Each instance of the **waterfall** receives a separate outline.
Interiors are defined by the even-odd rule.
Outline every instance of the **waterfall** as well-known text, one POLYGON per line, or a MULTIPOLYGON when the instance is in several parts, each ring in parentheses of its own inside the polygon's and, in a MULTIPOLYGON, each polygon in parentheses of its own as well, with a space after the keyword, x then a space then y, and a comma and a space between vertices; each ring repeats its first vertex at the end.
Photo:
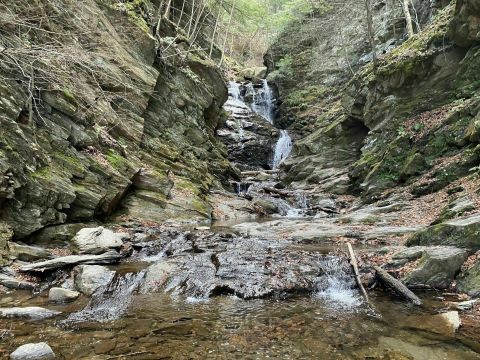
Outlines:
POLYGON ((273 124, 274 116, 274 106, 275 100, 273 96, 273 92, 268 84, 267 80, 263 79, 262 82, 262 86, 260 89, 256 89, 253 84, 250 83, 247 87, 247 95, 252 96, 252 102, 251 107, 252 111, 266 119, 269 123, 273 124))
MULTIPOLYGON (((230 81, 228 87, 229 99, 225 105, 225 109, 231 112, 235 121, 239 136, 243 148, 244 131, 243 126, 243 119, 249 116, 248 115, 249 108, 246 104, 246 102, 250 103, 250 110, 263 118, 273 125, 274 118, 275 100, 272 89, 269 85, 267 80, 263 79, 261 83, 261 87, 256 86, 252 83, 245 85, 246 89, 245 96, 242 95, 240 84, 230 81)), ((277 169, 280 165, 290 154, 292 150, 292 140, 287 130, 281 130, 279 138, 273 150, 274 150, 272 165, 272 169, 277 169)))
POLYGON ((230 80, 228 87, 229 97, 230 97, 234 100, 243 102, 242 98, 241 97, 240 86, 238 83, 231 81, 230 80))
POLYGON ((290 136, 286 130, 281 130, 280 137, 275 147, 273 162, 272 167, 274 170, 278 168, 283 161, 289 156, 292 150, 292 140, 290 136))
POLYGON ((116 275, 109 284, 98 289, 93 295, 89 302, 83 310, 70 314, 70 316, 62 322, 62 325, 69 325, 77 323, 90 321, 105 322, 118 319, 128 310, 133 294, 138 288, 145 275, 144 271, 137 273, 128 273, 124 275, 116 275))

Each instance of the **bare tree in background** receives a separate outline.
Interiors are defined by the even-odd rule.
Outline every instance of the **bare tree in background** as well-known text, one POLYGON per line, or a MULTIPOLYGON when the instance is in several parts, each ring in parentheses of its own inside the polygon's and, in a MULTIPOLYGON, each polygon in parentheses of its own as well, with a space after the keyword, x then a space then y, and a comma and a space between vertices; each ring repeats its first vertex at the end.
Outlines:
POLYGON ((374 67, 375 70, 377 67, 377 57, 376 52, 375 37, 373 27, 373 18, 372 11, 371 0, 365 0, 366 11, 367 15, 367 29, 369 41, 372 52, 372 55, 374 67))
POLYGON ((229 33, 233 17, 233 15, 235 8, 236 0, 234 0, 232 4, 231 10, 230 12, 229 21, 227 27, 227 32, 226 32, 222 48, 222 55, 221 60, 219 65, 221 66, 222 65, 224 61, 225 55, 226 46, 229 35, 229 33))

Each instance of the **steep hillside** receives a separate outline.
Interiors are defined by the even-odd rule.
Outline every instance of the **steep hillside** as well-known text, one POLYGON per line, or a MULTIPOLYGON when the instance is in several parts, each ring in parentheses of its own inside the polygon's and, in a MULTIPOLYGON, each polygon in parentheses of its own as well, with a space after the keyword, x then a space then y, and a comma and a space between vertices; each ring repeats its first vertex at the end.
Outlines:
POLYGON ((2 230, 1 248, 8 237, 22 238, 51 225, 107 218, 119 210, 123 220, 130 218, 158 221, 172 218, 186 220, 209 218, 211 211, 206 195, 207 191, 225 181, 230 170, 225 148, 215 137, 215 131, 221 121, 221 107, 228 96, 224 78, 211 61, 166 19, 162 20, 158 39, 153 36, 155 6, 147 0, 119 2, 111 0, 66 1, 56 0, 45 2, 20 0, 0 2, 0 119, 2 130, 0 135, 0 222, 2 230))
POLYGON ((282 101, 283 121, 302 136, 295 146, 294 155, 284 166, 288 174, 287 181, 295 185, 340 194, 359 193, 366 202, 393 198, 415 201, 429 194, 435 194, 440 201, 430 208, 426 222, 433 221, 456 200, 466 196, 471 208, 478 208, 478 168, 480 157, 478 142, 479 80, 478 45, 478 4, 474 1, 454 1, 448 4, 437 2, 427 7, 421 2, 415 2, 421 26, 416 35, 407 40, 405 25, 400 8, 390 8, 383 2, 374 7, 374 25, 378 63, 374 67, 366 36, 366 21, 362 4, 350 4, 347 11, 358 14, 354 17, 345 16, 343 7, 332 5, 331 9, 314 21, 297 24, 282 36, 266 56, 271 78, 277 83, 282 101), (356 37, 356 42, 348 41, 352 37, 356 37), (300 44, 300 52, 295 44, 300 44))

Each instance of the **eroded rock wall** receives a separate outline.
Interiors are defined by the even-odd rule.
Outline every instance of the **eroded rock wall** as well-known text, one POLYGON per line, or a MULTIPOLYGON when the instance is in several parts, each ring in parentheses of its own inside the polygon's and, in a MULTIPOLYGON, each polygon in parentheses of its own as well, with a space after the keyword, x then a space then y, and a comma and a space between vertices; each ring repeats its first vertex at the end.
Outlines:
POLYGON ((228 96, 224 78, 212 62, 166 19, 162 20, 159 43, 152 35, 155 7, 150 1, 136 0, 121 2, 106 0, 69 1, 65 0, 1 2, 0 57, 0 224, 12 230, 15 238, 23 238, 45 227, 58 224, 108 218, 113 215, 141 220, 158 221, 173 217, 185 220, 209 218, 211 210, 205 194, 226 179, 230 170, 225 148, 215 137, 215 131, 222 121, 220 109, 228 96))

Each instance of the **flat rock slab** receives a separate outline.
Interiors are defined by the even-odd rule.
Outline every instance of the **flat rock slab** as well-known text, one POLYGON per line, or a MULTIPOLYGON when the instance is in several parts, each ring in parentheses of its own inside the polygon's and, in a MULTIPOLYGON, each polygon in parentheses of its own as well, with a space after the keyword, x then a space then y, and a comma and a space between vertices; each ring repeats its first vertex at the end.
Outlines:
POLYGON ((0 285, 2 285, 8 288, 13 289, 17 289, 30 290, 35 288, 36 284, 21 280, 7 275, 1 274, 0 275, 0 285))
POLYGON ((61 268, 66 267, 70 267, 81 264, 109 264, 118 262, 122 257, 118 252, 114 251, 110 251, 100 255, 72 255, 58 258, 41 262, 34 263, 20 267, 20 271, 27 272, 34 272, 41 273, 47 271, 52 271, 61 268))
POLYGON ((54 359, 55 355, 53 351, 48 344, 43 342, 39 343, 35 343, 27 344, 21 346, 14 351, 10 356, 10 360, 43 360, 54 359))
POLYGON ((233 295, 246 299, 273 297, 286 297, 302 294, 309 294, 329 288, 329 279, 335 277, 349 288, 356 287, 349 263, 345 258, 315 253, 287 248, 292 242, 211 234, 206 236, 181 236, 165 249, 168 257, 150 266, 147 271, 145 281, 141 288, 143 292, 159 291, 199 298, 206 298, 224 295, 233 295))
POLYGON ((4 318, 25 318, 33 320, 40 320, 57 316, 62 312, 47 309, 39 307, 13 307, 11 308, 0 308, 0 316, 4 318))
POLYGON ((82 254, 101 254, 113 249, 119 249, 123 244, 123 240, 129 238, 129 235, 124 233, 116 233, 101 226, 96 228, 84 228, 79 231, 72 240, 75 250, 82 254))

